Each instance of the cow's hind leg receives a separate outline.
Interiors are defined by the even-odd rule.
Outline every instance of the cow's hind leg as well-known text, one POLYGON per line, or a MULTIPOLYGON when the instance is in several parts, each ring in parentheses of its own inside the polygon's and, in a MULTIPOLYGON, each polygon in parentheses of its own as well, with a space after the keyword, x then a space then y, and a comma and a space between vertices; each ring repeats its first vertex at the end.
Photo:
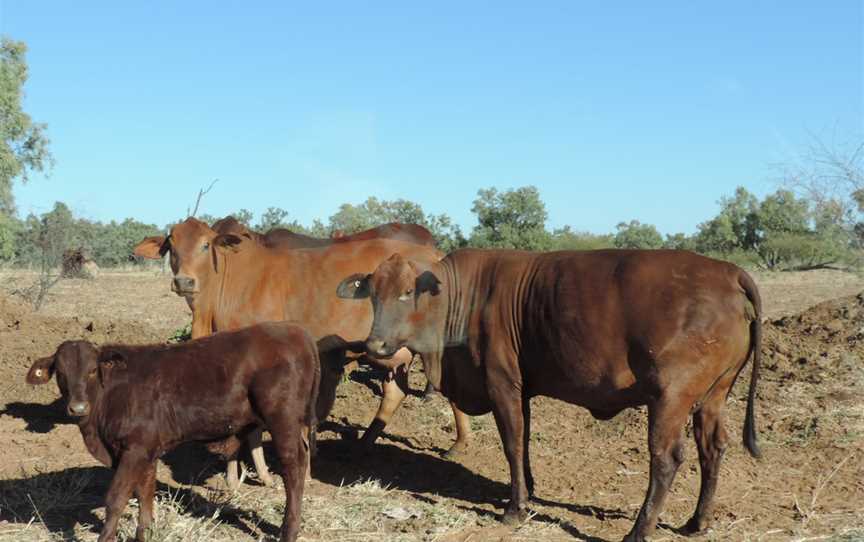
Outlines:
POLYGON ((454 416, 454 425, 456 432, 456 440, 453 444, 450 449, 443 454, 444 457, 450 459, 456 458, 463 454, 467 449, 471 438, 470 417, 459 409, 454 402, 450 401, 450 405, 454 416))
POLYGON ((650 477, 646 496, 635 523, 628 535, 624 538, 624 542, 642 542, 654 529, 669 489, 683 458, 683 428, 689 414, 689 410, 694 401, 680 394, 666 393, 658 400, 648 406, 649 425, 648 430, 648 442, 650 454, 650 477))
POLYGON ((273 485, 273 480, 269 472, 265 461, 262 443, 263 429, 257 427, 247 436, 247 441, 253 461, 259 480, 263 485, 268 487, 273 485))
POLYGON ((722 410, 725 404, 726 390, 721 392, 715 391, 697 412, 693 413, 693 431, 698 450, 701 472, 701 485, 698 503, 694 514, 685 525, 682 531, 686 534, 697 534, 707 529, 712 519, 713 513, 713 499, 717 485, 721 462, 728 440, 728 436, 724 427, 722 410))

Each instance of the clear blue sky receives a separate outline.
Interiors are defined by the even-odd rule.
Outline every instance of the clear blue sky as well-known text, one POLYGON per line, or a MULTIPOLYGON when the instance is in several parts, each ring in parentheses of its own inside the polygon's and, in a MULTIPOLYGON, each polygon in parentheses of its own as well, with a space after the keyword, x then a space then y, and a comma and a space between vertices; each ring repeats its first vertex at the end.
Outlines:
POLYGON ((342 202, 359 203, 369 196, 414 199, 430 212, 447 212, 468 230, 475 223, 470 209, 479 187, 537 185, 549 211, 549 225, 608 233, 621 220, 637 219, 657 225, 662 232, 690 231, 717 211, 717 199, 741 184, 761 196, 774 189, 772 164, 793 156, 810 132, 847 135, 864 133, 864 20, 861 1, 803 2, 420 2, 235 3, 187 2, 61 2, 0 0, 0 33, 28 43, 31 73, 25 105, 36 121, 47 122, 57 165, 50 179, 37 178, 16 190, 20 213, 47 211, 55 200, 67 201, 78 214, 103 221, 130 216, 159 225, 181 217, 198 189, 216 177, 222 180, 205 200, 203 211, 217 216, 242 207, 258 213, 275 204, 303 222, 330 216, 342 202))

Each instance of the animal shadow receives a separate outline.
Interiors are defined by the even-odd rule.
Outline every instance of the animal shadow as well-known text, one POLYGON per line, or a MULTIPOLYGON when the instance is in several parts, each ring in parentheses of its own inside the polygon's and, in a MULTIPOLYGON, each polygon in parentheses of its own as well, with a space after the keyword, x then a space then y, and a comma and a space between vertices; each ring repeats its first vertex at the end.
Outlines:
POLYGON ((65 403, 61 396, 51 403, 47 405, 39 403, 26 403, 18 402, 8 403, 5 409, 0 411, 0 415, 4 414, 27 421, 26 431, 43 434, 51 431, 58 425, 74 425, 76 421, 64 413, 65 403))
MULTIPOLYGON (((66 539, 75 539, 75 527, 81 525, 89 526, 91 532, 98 533, 103 528, 103 521, 94 512, 104 506, 104 499, 114 473, 111 469, 103 467, 72 467, 61 471, 42 473, 26 478, 0 480, 0 522, 27 524, 34 520, 42 523, 52 533, 66 539)), ((184 513, 199 519, 212 519, 217 510, 220 521, 256 539, 261 536, 248 526, 256 525, 269 536, 278 536, 279 528, 260 517, 256 511, 238 508, 230 503, 215 503, 186 487, 175 488, 157 481, 157 495, 170 492, 172 501, 181 503, 184 513)), ((137 523, 137 517, 122 520, 137 523)))

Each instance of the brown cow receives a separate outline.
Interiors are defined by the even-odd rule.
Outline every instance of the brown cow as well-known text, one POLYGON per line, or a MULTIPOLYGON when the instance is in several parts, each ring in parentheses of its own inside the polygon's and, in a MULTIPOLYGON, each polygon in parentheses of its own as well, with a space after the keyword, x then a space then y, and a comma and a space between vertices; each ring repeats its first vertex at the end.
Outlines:
POLYGON ((280 540, 295 541, 299 528, 304 476, 317 416, 316 412, 321 374, 316 343, 300 326, 287 323, 267 323, 238 331, 221 333, 182 344, 138 346, 110 345, 99 348, 86 341, 65 341, 52 356, 36 361, 27 374, 27 383, 46 384, 54 374, 70 415, 79 418, 79 427, 87 449, 95 458, 116 471, 106 497, 106 520, 98 541, 115 541, 118 522, 133 491, 140 505, 136 538, 143 542, 152 520, 157 458, 186 440, 217 441, 245 435, 263 425, 269 430, 282 465, 286 502, 280 540))
POLYGON ((683 453, 683 428, 691 412, 702 473, 702 485, 696 512, 684 527, 689 533, 704 530, 712 518, 712 502, 727 437, 722 421, 722 412, 728 393, 751 353, 754 360, 744 427, 744 445, 758 458, 753 407, 760 358, 761 300, 751 276, 734 265, 681 251, 570 251, 546 253, 459 250, 436 262, 405 259, 397 253, 370 274, 350 275, 336 290, 341 297, 371 298, 375 313, 366 349, 373 355, 386 356, 404 346, 421 355, 430 382, 468 414, 494 413, 509 464, 511 476, 511 500, 504 514, 505 523, 524 519, 533 484, 528 453, 531 396, 544 395, 585 407, 598 419, 609 419, 625 408, 647 405, 649 422, 650 478, 647 496, 627 541, 641 540, 653 530, 683 453))
MULTIPOLYGON (((270 247, 243 235, 227 234, 219 235, 201 221, 191 218, 173 227, 168 238, 147 238, 136 247, 136 255, 156 258, 170 250, 172 268, 175 274, 172 289, 186 299, 193 311, 192 337, 200 337, 219 330, 228 330, 263 321, 293 320, 302 323, 316 339, 328 335, 336 335, 347 341, 363 341, 372 322, 372 312, 367 305, 336 298, 333 293, 345 273, 357 269, 371 271, 394 251, 424 261, 438 260, 443 255, 433 247, 389 239, 352 240, 336 242, 327 247, 304 249, 285 249, 270 247)), ((407 389, 407 365, 411 359, 410 352, 404 350, 395 354, 392 364, 396 368, 382 385, 383 397, 375 418, 362 438, 367 448, 375 441, 404 397, 407 389)), ((456 453, 465 449, 470 432, 468 418, 455 410, 457 439, 450 451, 456 453)))
POLYGON ((293 232, 284 228, 274 228, 263 234, 251 230, 232 216, 227 216, 211 224, 211 229, 220 234, 232 233, 239 236, 244 235, 267 246, 275 248, 309 248, 329 246, 336 243, 376 239, 390 239, 434 247, 435 241, 431 233, 424 227, 414 224, 390 223, 385 224, 346 236, 342 230, 335 230, 330 238, 318 238, 293 232))

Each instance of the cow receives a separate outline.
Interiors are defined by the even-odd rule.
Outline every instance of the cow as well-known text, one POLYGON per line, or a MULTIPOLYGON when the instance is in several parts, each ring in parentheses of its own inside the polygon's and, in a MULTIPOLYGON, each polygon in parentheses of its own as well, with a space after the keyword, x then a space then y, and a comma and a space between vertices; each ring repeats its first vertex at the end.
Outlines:
POLYGON ((421 355, 428 380, 460 409, 473 416, 493 411, 510 469, 512 495, 503 517, 506 524, 524 520, 534 484, 529 462, 530 398, 540 394, 584 407, 597 419, 610 419, 624 409, 647 404, 650 475, 646 498, 626 541, 640 541, 653 530, 670 485, 683 457, 683 427, 691 413, 702 475, 698 507, 683 529, 689 533, 703 532, 712 518, 712 503, 727 437, 721 414, 731 387, 751 356, 753 365, 744 424, 744 446, 755 458, 760 455, 756 440, 754 402, 760 359, 762 302, 753 279, 737 266, 683 251, 602 250, 538 253, 518 251, 462 249, 437 262, 414 260, 395 253, 370 274, 362 272, 347 276, 336 290, 341 298, 371 299, 375 317, 365 346, 370 354, 385 359, 404 346, 421 355))
MULTIPOLYGON (((45 384, 55 375, 69 415, 78 418, 78 425, 88 451, 103 464, 115 470, 106 498, 106 519, 98 541, 115 541, 118 522, 133 491, 139 500, 137 540, 143 541, 152 522, 157 458, 178 445, 191 440, 212 442, 215 449, 235 453, 237 438, 266 425, 281 463, 286 501, 280 540, 295 541, 299 530, 302 493, 317 416, 321 373, 317 345, 306 331, 293 323, 265 323, 237 331, 225 332, 179 344, 135 346, 117 345, 96 346, 84 340, 62 342, 53 355, 34 362, 25 379, 31 384, 45 384)), ((333 403, 325 396, 323 412, 333 403)))
POLYGON ((211 228, 219 234, 227 234, 244 235, 264 245, 275 248, 309 248, 329 246, 336 243, 383 238, 397 240, 435 247, 435 240, 431 233, 424 227, 414 224, 389 223, 348 235, 341 230, 334 231, 330 238, 318 238, 293 232, 284 228, 274 228, 262 234, 248 228, 234 217, 229 215, 212 223, 211 228))
MULTIPOLYGON (((172 290, 185 298, 193 312, 192 337, 202 337, 215 331, 232 329, 267 320, 292 320, 302 323, 314 337, 336 335, 347 341, 363 341, 372 321, 372 312, 366 305, 336 298, 332 293, 347 270, 364 269, 368 272, 395 251, 424 261, 438 260, 444 255, 432 246, 392 239, 356 239, 342 238, 328 246, 303 249, 287 249, 270 246, 246 235, 231 233, 219 234, 202 222, 191 217, 173 227, 168 237, 147 237, 134 249, 137 255, 156 259, 169 251, 174 275, 172 290)), ((374 419, 362 438, 363 447, 368 450, 380 434, 405 396, 407 388, 407 365, 411 360, 411 354, 405 350, 396 354, 390 364, 394 369, 382 385, 382 400, 374 419)), ((470 428, 468 417, 454 409, 457 439, 445 455, 452 457, 464 451, 468 444, 470 428)), ((260 450, 260 435, 253 435, 250 443, 259 475, 266 470, 260 450)), ((236 463, 229 464, 228 483, 236 488, 236 463)))

